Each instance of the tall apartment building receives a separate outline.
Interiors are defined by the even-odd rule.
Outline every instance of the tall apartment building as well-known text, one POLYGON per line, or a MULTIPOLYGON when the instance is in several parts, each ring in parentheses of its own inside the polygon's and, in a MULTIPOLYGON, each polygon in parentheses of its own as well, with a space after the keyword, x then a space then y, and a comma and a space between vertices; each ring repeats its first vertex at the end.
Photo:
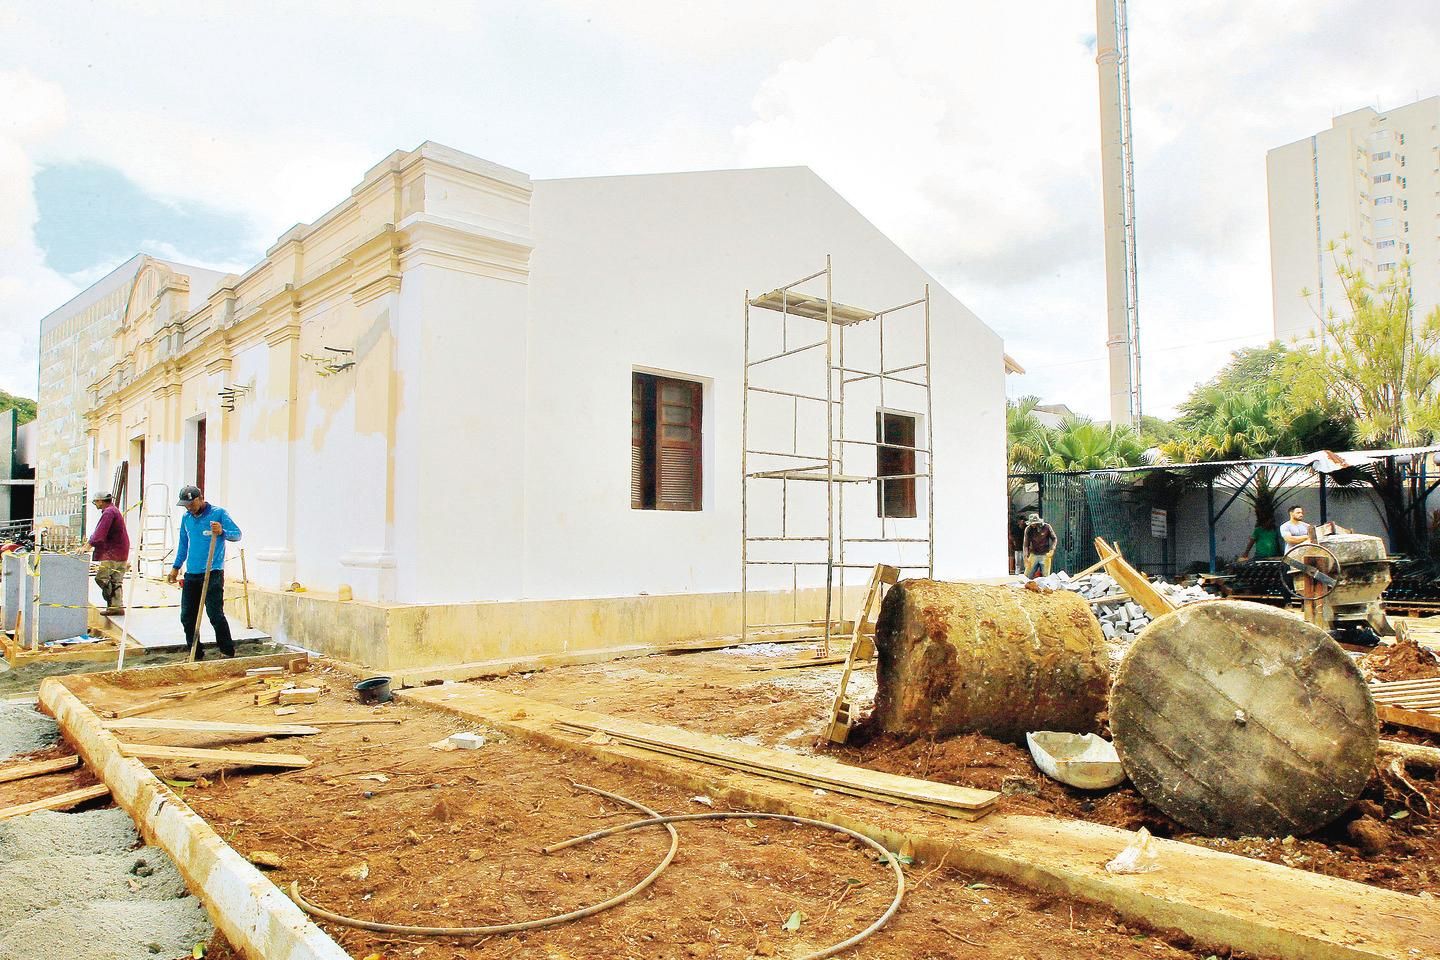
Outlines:
POLYGON ((1330 129, 1267 152, 1267 169, 1274 335, 1284 343, 1315 337, 1319 326, 1316 313, 1344 315, 1348 309, 1328 246, 1333 241, 1353 248, 1356 263, 1374 280, 1407 259, 1411 265, 1416 308, 1422 314, 1440 304, 1440 97, 1432 97, 1381 113, 1368 106, 1334 118, 1330 129))

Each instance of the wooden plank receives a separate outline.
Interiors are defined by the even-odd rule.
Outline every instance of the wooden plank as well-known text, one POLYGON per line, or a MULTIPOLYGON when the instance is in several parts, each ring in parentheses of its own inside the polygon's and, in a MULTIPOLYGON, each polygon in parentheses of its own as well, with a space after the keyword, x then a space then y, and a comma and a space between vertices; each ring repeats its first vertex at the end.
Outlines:
POLYGON ((372 724, 399 724, 403 722, 401 718, 365 718, 343 719, 307 719, 304 723, 309 726, 316 726, 372 724))
MULTIPOLYGON (((876 654, 873 627, 868 635, 863 633, 866 624, 870 622, 873 608, 879 605, 886 589, 898 582, 901 573, 897 567, 878 563, 874 568, 863 604, 854 621, 853 635, 845 663, 829 713, 826 735, 831 742, 842 743, 846 741, 854 719, 853 704, 847 695, 849 682, 857 662, 873 660, 876 654)), ((878 618, 879 614, 876 609, 873 614, 878 618)))
POLYGON ((235 679, 217 682, 194 690, 174 692, 162 696, 154 700, 110 713, 113 719, 127 718, 173 705, 179 701, 196 698, 206 698, 258 682, 260 678, 241 677, 235 679))
POLYGON ((81 759, 77 756, 66 756, 52 759, 0 766, 0 783, 14 781, 80 767, 81 759))
POLYGON ((1380 682, 1373 682, 1369 684, 1372 694, 1380 694, 1403 690, 1433 690, 1440 691, 1440 679, 1423 679, 1415 680, 1380 682))
POLYGON ((768 663, 752 664, 747 666, 746 670, 759 672, 775 670, 785 670, 819 666, 835 665, 845 663, 848 659, 848 655, 840 656, 818 657, 814 656, 790 659, 778 659, 768 663))
POLYGON ((1088 567, 1070 576, 1072 580, 1080 579, 1106 566, 1108 560, 1102 557, 1100 560, 1088 567))
POLYGON ((1389 681, 1372 681, 1369 685, 1374 688, 1381 689, 1402 688, 1416 686, 1440 685, 1440 677, 1431 677, 1429 678, 1418 678, 1389 681))
POLYGON ((103 721, 103 727, 108 730, 144 730, 174 732, 186 732, 259 736, 304 736, 317 734, 321 731, 317 727, 286 723, 262 724, 191 720, 175 718, 152 718, 136 717, 115 719, 103 721))
POLYGON ((1173 611, 1175 607, 1157 591, 1141 573, 1127 563, 1118 550, 1099 537, 1095 537, 1095 545, 1101 556, 1106 561, 1107 571, 1125 590, 1153 619, 1173 611))
POLYGON ((312 761, 301 755, 183 747, 148 744, 120 743, 119 748, 123 755, 145 760, 171 760, 212 763, 222 765, 298 768, 308 767, 312 761))
POLYGON ((1374 698, 1377 705, 1382 703, 1417 710, 1430 709, 1440 707, 1440 693, 1415 697, 1381 698, 1374 698))
POLYGON ((43 799, 0 809, 0 821, 44 810, 65 810, 90 800, 105 796, 109 793, 109 788, 102 783, 69 791, 43 799))
MULTIPOLYGON (((323 932, 287 897, 227 843, 180 798, 166 791, 157 777, 141 763, 132 762, 119 754, 115 737, 100 728, 98 716, 64 685, 83 680, 51 677, 41 682, 41 698, 47 712, 56 719, 66 740, 74 744, 89 768, 105 778, 115 802, 133 819, 147 843, 162 849, 173 861, 190 892, 198 896, 218 930, 234 949, 234 956, 259 960, 350 960, 350 956, 323 932)), ((192 666, 152 668, 212 676, 216 668, 235 670, 237 663, 209 661, 192 666)))
POLYGON ((800 776, 830 785, 826 788, 845 793, 847 789, 860 789, 887 796, 964 809, 975 809, 991 804, 999 797, 997 793, 928 781, 846 765, 825 758, 786 753, 710 735, 607 717, 603 725, 575 723, 568 725, 646 744, 682 750, 704 757, 721 766, 742 763, 784 779, 787 774, 800 776))
POLYGON ((1382 721, 1423 731, 1440 734, 1440 715, 1428 712, 1408 709, 1387 704, 1377 704, 1376 709, 1378 718, 1382 721))
MULTIPOLYGON (((707 754, 648 743, 626 737, 607 734, 615 744, 648 751, 698 763, 721 767, 768 778, 783 780, 829 792, 839 793, 898 806, 903 806, 967 820, 978 820, 993 810, 993 802, 972 808, 962 808, 901 797, 852 786, 841 786, 829 780, 813 778, 798 774, 777 775, 773 769, 742 762, 721 762, 707 754)), ((559 727, 583 736, 589 731, 563 723, 556 723, 559 727)))
POLYGON ((1378 703, 1386 702, 1398 705, 1409 705, 1418 704, 1425 701, 1434 701, 1440 697, 1440 691, 1424 690, 1413 692, 1403 691, 1383 693, 1372 693, 1372 699, 1378 703))
POLYGON ((1127 602, 1132 599, 1128 593, 1120 593, 1091 599, 1087 599, 1087 603, 1093 606, 1105 605, 1112 603, 1127 602))

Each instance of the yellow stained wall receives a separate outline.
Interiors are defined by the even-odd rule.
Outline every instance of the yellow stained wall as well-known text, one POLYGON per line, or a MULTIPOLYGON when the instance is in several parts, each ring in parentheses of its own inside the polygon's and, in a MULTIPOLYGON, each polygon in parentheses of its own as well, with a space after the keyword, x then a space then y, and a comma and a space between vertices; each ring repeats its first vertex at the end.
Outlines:
MULTIPOLYGON (((252 588, 251 601, 255 624, 276 639, 380 670, 393 671, 511 659, 614 650, 641 645, 661 646, 739 634, 741 622, 741 594, 729 593, 432 605, 382 605, 307 594, 282 593, 252 588)), ((789 592, 750 595, 752 621, 783 622, 792 620, 795 611, 789 592)), ((800 592, 799 618, 823 617, 823 589, 800 592)), ((864 598, 864 586, 848 588, 839 609, 852 615, 864 598)))

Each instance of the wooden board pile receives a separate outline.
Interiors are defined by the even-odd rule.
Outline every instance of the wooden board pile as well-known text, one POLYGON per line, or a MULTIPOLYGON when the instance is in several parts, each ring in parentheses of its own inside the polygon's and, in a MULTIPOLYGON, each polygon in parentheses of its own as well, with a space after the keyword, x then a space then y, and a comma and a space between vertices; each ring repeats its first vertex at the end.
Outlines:
POLYGON ((1379 719, 1394 724, 1434 733, 1440 733, 1440 678, 1384 682, 1372 682, 1369 686, 1379 719))

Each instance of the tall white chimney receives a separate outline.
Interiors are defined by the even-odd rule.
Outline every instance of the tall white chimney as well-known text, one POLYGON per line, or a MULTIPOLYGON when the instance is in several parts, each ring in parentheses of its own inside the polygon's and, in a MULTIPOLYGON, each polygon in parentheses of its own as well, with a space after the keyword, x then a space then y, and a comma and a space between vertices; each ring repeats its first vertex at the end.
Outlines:
POLYGON ((1097 0, 1097 61, 1099 77, 1102 179, 1107 302, 1107 342, 1111 423, 1126 424, 1134 422, 1141 414, 1137 287, 1135 271, 1135 237, 1133 177, 1125 0, 1097 0))

